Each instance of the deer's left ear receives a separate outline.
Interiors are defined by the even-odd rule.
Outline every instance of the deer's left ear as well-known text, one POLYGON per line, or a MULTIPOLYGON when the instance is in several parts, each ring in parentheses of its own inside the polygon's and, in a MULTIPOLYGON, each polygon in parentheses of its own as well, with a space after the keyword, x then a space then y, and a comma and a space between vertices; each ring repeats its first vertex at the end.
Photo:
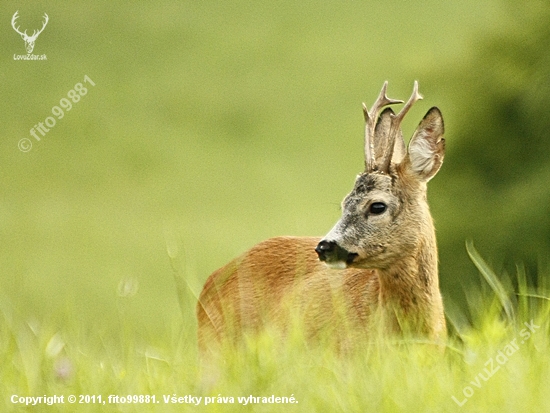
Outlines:
POLYGON ((445 152, 444 127, 443 119, 441 113, 437 107, 432 107, 427 113, 419 125, 410 141, 407 155, 402 163, 402 167, 404 167, 406 172, 425 182, 429 181, 438 171, 442 164, 445 152))

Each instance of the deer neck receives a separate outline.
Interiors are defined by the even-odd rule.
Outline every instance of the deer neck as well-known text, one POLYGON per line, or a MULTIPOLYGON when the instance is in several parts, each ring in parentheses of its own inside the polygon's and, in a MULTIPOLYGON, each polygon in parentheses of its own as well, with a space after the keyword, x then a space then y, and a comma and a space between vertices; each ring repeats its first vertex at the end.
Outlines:
POLYGON ((428 228, 424 229, 424 235, 419 241, 416 247, 392 266, 384 269, 378 269, 379 281, 379 307, 385 320, 392 319, 390 323, 397 330, 402 330, 402 320, 407 320, 410 330, 430 335, 437 327, 438 321, 442 315, 442 304, 439 290, 437 252, 434 229, 430 219, 428 228))

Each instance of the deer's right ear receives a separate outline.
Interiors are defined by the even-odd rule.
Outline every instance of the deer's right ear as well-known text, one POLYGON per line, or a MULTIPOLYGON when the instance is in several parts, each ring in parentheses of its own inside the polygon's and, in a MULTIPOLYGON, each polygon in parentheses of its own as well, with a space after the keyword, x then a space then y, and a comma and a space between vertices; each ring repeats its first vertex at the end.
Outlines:
POLYGON ((441 166, 443 161, 445 150, 445 141, 443 137, 444 131, 444 125, 442 115, 437 107, 432 107, 427 113, 419 125, 410 141, 407 155, 403 162, 406 171, 421 180, 427 182, 437 173, 441 166))

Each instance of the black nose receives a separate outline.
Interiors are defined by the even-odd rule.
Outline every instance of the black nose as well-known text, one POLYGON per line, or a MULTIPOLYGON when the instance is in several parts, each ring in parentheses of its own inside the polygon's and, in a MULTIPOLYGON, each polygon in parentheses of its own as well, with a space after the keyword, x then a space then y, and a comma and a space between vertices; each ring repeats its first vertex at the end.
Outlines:
POLYGON ((335 250, 337 245, 336 243, 323 240, 319 242, 319 243, 315 249, 321 261, 326 261, 328 257, 330 257, 335 250))
POLYGON ((336 242, 331 241, 321 240, 315 249, 321 261, 325 261, 329 263, 334 262, 344 262, 349 265, 353 263, 354 259, 358 256, 358 254, 349 252, 345 249, 339 246, 336 242))

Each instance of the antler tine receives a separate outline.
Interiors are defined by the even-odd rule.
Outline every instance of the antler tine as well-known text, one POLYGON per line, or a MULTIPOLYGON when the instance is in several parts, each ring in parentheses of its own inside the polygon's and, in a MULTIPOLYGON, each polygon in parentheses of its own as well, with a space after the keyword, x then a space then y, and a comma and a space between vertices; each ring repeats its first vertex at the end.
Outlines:
POLYGON ((34 30, 33 33, 32 38, 36 38, 45 28, 49 20, 49 17, 45 12, 43 17, 44 19, 44 20, 42 28, 38 30, 34 30))
POLYGON ((403 101, 394 99, 388 98, 386 94, 388 83, 388 81, 385 81, 378 97, 372 107, 370 111, 368 111, 366 106, 363 102, 363 108, 366 121, 372 120, 376 120, 378 114, 380 110, 384 107, 388 105, 393 104, 403 103, 403 101))
POLYGON ((40 33, 42 32, 48 23, 49 21, 49 17, 46 12, 45 14, 44 12, 44 20, 43 25, 39 32, 40 33))
POLYGON ((18 11, 16 11, 12 18, 12 22, 11 20, 12 26, 17 33, 21 35, 26 35, 26 29, 24 33, 22 33, 19 29, 19 27, 16 27, 16 20, 19 18, 18 11))
POLYGON ((423 97, 418 91, 418 81, 415 81, 414 83, 412 95, 411 96, 405 105, 398 114, 393 116, 393 118, 392 122, 395 122, 398 127, 399 125, 406 114, 415 102, 419 100, 423 99, 423 97))
POLYGON ((386 94, 388 83, 388 81, 385 81, 378 97, 369 111, 364 102, 363 105, 363 111, 366 124, 365 127, 365 167, 367 172, 373 170, 375 165, 374 150, 374 144, 373 140, 376 123, 379 114, 383 107, 393 104, 403 103, 404 101, 388 98, 386 94))
POLYGON ((385 172, 389 172, 389 168, 393 154, 394 147, 396 136, 400 128, 401 121, 416 101, 423 99, 422 95, 418 91, 418 81, 414 81, 413 91, 409 99, 405 105, 397 115, 391 115, 391 123, 388 144, 385 151, 381 167, 381 170, 385 172))
POLYGON ((12 22, 11 20, 12 25, 14 25, 16 20, 19 16, 18 15, 18 10, 17 10, 12 17, 12 22))

